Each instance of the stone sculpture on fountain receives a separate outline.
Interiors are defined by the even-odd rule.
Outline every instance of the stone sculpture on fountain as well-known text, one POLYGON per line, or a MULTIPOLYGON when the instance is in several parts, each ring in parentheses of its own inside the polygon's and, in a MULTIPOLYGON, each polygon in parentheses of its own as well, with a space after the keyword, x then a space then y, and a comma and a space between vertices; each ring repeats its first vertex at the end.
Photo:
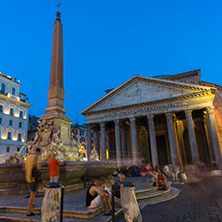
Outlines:
MULTIPOLYGON (((61 140, 60 135, 60 126, 56 125, 51 121, 47 121, 45 119, 40 120, 39 125, 37 128, 38 131, 36 132, 35 137, 33 141, 28 141, 25 146, 26 150, 26 153, 30 153, 35 151, 36 148, 41 148, 42 151, 41 154, 42 161, 45 162, 49 161, 50 158, 51 160, 52 154, 53 152, 57 154, 59 158, 65 161, 83 161, 83 157, 82 157, 80 152, 79 151, 81 144, 77 142, 73 139, 74 140, 71 140, 72 145, 73 146, 69 147, 64 146, 61 140)), ((9 163, 14 163, 23 162, 23 160, 22 156, 20 156, 18 152, 13 152, 13 155, 9 157, 10 158, 4 162, 9 163)))

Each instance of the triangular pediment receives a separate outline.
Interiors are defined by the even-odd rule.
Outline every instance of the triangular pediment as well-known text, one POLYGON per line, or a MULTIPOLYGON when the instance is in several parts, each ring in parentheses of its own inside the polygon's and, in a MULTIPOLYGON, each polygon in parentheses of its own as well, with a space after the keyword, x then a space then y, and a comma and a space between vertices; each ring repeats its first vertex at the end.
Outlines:
POLYGON ((135 105, 140 104, 144 104, 149 103, 160 100, 168 100, 176 97, 181 98, 181 96, 187 96, 193 94, 209 91, 212 88, 198 85, 177 82, 163 79, 159 79, 140 76, 135 74, 134 76, 119 86, 114 89, 81 112, 83 114, 116 108, 135 105))

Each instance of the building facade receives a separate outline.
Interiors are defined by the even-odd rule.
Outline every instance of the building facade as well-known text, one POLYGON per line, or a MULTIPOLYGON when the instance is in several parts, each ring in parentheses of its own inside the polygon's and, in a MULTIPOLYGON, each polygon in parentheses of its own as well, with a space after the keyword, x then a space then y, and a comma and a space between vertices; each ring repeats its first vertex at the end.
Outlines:
POLYGON ((86 149, 87 149, 87 142, 86 131, 86 127, 83 125, 76 124, 72 124, 71 126, 71 130, 72 138, 73 139, 77 142, 81 143, 82 146, 86 149))
MULTIPOLYGON (((175 75, 153 78, 136 75, 114 89, 110 90, 107 94, 81 112, 86 117, 87 131, 93 126, 94 132, 94 142, 96 149, 100 152, 100 156, 102 160, 108 159, 117 161, 118 166, 129 166, 133 164, 137 165, 144 161, 151 161, 153 166, 162 165, 169 163, 175 165, 184 166, 188 164, 195 164, 202 162, 209 164, 221 164, 222 126, 222 118, 221 120, 222 108, 221 100, 222 94, 222 87, 211 83, 200 81, 200 70, 196 70, 189 72, 175 75)), ((88 141, 88 147, 93 147, 89 136, 88 141)))
POLYGON ((38 122, 40 118, 39 118, 34 115, 32 116, 33 115, 29 115, 28 126, 28 134, 27 141, 34 141, 34 139, 38 130, 37 128, 39 124, 39 122, 38 122))
POLYGON ((9 76, 7 76, 0 72, 0 151, 1 159, 7 158, 14 151, 20 151, 21 147, 24 145, 27 139, 28 125, 28 113, 31 106, 28 102, 26 95, 20 93, 20 89, 21 85, 18 82, 16 78, 13 79, 9 76))

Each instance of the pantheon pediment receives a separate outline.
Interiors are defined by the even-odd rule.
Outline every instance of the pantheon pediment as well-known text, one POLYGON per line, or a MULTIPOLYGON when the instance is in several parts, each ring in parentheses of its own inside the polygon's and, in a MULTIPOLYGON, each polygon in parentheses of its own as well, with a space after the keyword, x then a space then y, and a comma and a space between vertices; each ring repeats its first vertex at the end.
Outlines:
POLYGON ((165 100, 174 99, 178 97, 178 99, 184 96, 189 96, 197 94, 207 92, 213 88, 204 86, 185 83, 163 79, 159 79, 141 76, 139 75, 135 75, 122 84, 111 91, 81 112, 83 115, 89 112, 93 112, 111 109, 126 106, 131 106, 139 104, 144 104, 154 102, 160 100, 165 100))

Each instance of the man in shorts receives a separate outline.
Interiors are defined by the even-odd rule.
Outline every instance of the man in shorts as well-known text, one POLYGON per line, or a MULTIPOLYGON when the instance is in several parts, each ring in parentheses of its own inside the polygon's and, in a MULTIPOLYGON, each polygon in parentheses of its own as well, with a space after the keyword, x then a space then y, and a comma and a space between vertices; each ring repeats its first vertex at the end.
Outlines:
POLYGON ((100 178, 95 178, 94 181, 94 183, 90 185, 87 191, 86 196, 86 207, 88 207, 90 209, 98 207, 100 205, 101 201, 104 207, 104 215, 112 215, 111 207, 110 202, 110 197, 109 193, 104 190, 100 187, 100 178))
POLYGON ((40 169, 41 156, 40 158, 41 151, 40 148, 37 148, 35 152, 29 154, 26 159, 25 164, 25 172, 26 182, 28 183, 31 194, 30 195, 29 202, 28 211, 26 216, 29 217, 37 215, 33 213, 32 210, 34 207, 35 197, 38 186, 39 181, 33 177, 32 172, 34 167, 37 167, 35 168, 40 169))

